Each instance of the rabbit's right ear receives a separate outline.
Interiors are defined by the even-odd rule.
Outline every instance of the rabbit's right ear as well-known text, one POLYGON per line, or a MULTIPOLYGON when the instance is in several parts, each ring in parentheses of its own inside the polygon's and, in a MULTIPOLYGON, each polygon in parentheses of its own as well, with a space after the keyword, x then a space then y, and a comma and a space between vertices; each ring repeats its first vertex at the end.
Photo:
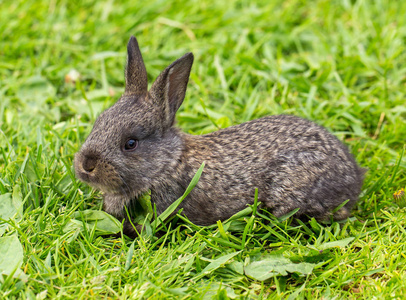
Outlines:
POLYGON ((131 95, 145 95, 148 89, 147 74, 146 70, 140 50, 136 38, 132 35, 127 46, 128 57, 125 72, 126 85, 125 88, 124 96, 131 95))
POLYGON ((164 118, 164 125, 168 127, 172 126, 175 118, 176 113, 184 99, 191 69, 194 57, 192 53, 187 53, 167 67, 157 78, 153 84, 149 92, 153 99, 153 100, 162 110, 164 118))

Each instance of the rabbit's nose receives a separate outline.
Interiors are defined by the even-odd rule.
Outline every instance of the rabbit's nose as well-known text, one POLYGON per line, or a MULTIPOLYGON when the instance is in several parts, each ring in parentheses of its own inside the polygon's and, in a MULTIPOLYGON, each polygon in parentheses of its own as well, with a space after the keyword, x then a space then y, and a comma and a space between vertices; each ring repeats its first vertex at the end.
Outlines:
POLYGON ((85 157, 85 158, 82 165, 84 170, 89 173, 90 173, 95 169, 97 162, 97 158, 93 157, 85 157))

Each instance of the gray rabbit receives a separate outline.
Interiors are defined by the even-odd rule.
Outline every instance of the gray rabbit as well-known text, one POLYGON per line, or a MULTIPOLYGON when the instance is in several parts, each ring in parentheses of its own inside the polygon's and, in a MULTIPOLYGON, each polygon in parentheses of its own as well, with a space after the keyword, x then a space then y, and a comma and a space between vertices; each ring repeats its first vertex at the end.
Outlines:
MULTIPOLYGON (((332 216, 338 221, 347 218, 361 191, 364 170, 359 167, 345 146, 324 128, 310 121, 291 115, 268 116, 201 136, 189 135, 174 127, 175 115, 183 101, 193 61, 193 53, 188 53, 168 66, 157 78, 149 91, 146 71, 137 40, 131 36, 128 45, 128 58, 125 72, 126 82, 125 92, 117 102, 98 117, 90 134, 75 158, 75 167, 78 178, 104 193, 104 211, 120 219, 125 219, 125 207, 146 191, 151 190, 151 198, 159 214, 183 194, 200 165, 205 161, 205 168, 197 185, 182 203, 183 213, 194 223, 200 225, 212 224, 219 220, 224 220, 253 203, 255 188, 258 188, 258 199, 274 216, 281 216, 299 207, 296 217, 309 216, 321 220, 329 218, 333 210, 345 201, 350 200, 332 216)), ((134 237, 135 230, 126 222, 125 233, 134 237)))

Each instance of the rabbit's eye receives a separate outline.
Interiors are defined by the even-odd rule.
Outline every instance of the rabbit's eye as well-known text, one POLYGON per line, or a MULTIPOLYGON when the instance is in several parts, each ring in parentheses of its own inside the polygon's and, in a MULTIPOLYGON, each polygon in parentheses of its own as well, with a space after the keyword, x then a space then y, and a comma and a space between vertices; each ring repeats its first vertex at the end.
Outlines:
POLYGON ((127 142, 126 142, 124 147, 125 151, 132 151, 136 149, 138 145, 138 140, 134 139, 128 139, 127 142))

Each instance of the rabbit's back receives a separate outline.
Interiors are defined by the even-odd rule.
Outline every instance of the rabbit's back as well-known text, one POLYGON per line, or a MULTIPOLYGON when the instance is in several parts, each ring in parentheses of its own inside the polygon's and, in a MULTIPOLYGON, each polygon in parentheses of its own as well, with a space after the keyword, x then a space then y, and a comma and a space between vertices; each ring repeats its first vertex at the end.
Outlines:
MULTIPOLYGON (((185 144, 179 171, 181 178, 190 178, 204 160, 206 166, 198 184, 183 204, 184 212, 190 219, 198 224, 211 224, 217 220, 226 218, 246 207, 246 203, 253 203, 255 187, 259 189, 259 201, 275 215, 280 216, 300 207, 298 215, 308 215, 324 220, 331 211, 345 201, 350 200, 335 216, 337 220, 347 217, 350 209, 357 200, 362 184, 363 172, 345 146, 334 136, 322 127, 308 120, 289 115, 278 115, 258 119, 201 136, 184 135, 185 144)), ((170 186, 185 186, 185 182, 179 183, 170 186)), ((173 191, 174 196, 182 191, 173 191)), ((161 203, 160 199, 156 199, 157 203, 161 203)), ((162 205, 163 209, 168 205, 162 205)))

